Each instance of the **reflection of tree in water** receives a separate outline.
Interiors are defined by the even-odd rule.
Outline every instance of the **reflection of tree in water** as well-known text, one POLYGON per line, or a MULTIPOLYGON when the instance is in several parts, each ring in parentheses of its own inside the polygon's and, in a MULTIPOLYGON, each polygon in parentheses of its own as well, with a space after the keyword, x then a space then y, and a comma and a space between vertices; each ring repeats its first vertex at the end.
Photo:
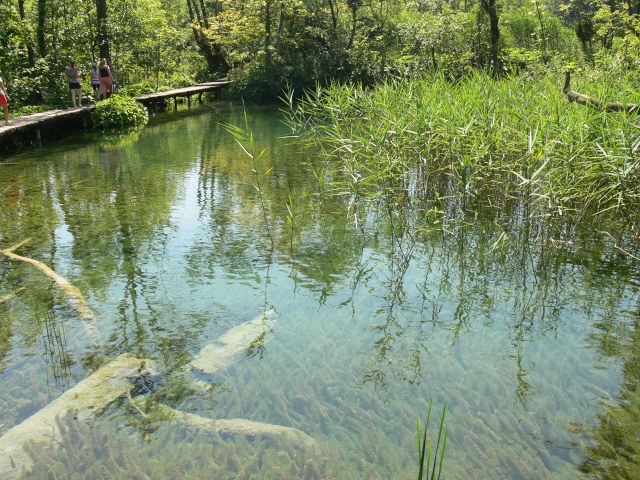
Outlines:
MULTIPOLYGON (((594 282, 593 266, 610 248, 605 244, 592 242, 588 244, 575 236, 575 247, 549 241, 554 231, 529 223, 529 211, 512 207, 481 212, 467 224, 448 233, 438 231, 414 237, 394 235, 397 229, 378 229, 387 235, 377 248, 388 253, 385 270, 375 274, 383 287, 373 293, 386 305, 377 312, 373 330, 379 334, 368 353, 364 377, 384 387, 387 374, 411 382, 420 381, 424 374, 422 357, 432 355, 430 337, 448 335, 451 348, 467 337, 471 338, 486 329, 505 328, 508 333, 509 345, 503 345, 502 359, 513 366, 514 399, 524 406, 535 400, 536 392, 545 386, 531 382, 530 375, 537 363, 525 355, 525 346, 546 336, 554 337, 572 308, 570 299, 578 296, 587 313, 611 298, 611 289, 623 292, 630 287, 624 278, 605 286, 594 282), (409 299, 406 292, 415 287, 420 294, 409 299), (589 248, 591 254, 585 256, 585 248, 589 248), (584 295, 578 285, 590 293, 584 295)), ((377 223, 385 224, 382 217, 377 223)))
POLYGON ((597 327, 597 333, 590 336, 590 343, 603 357, 613 359, 620 362, 622 366, 623 382, 621 390, 614 400, 605 392, 594 391, 600 399, 605 411, 597 416, 599 422, 595 428, 584 424, 576 424, 575 429, 585 437, 583 445, 588 459, 580 465, 579 470, 589 478, 630 479, 640 478, 640 314, 636 306, 636 311, 628 311, 624 317, 607 315, 597 327))

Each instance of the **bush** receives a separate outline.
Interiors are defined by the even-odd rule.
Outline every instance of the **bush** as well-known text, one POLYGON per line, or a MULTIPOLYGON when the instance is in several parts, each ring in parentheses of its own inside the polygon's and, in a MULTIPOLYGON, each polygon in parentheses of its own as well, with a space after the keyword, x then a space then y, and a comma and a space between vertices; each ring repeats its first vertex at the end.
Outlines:
POLYGON ((92 114, 92 118, 95 125, 100 128, 114 128, 136 126, 140 126, 146 124, 148 120, 148 113, 146 108, 141 104, 131 98, 123 97, 119 95, 112 95, 110 98, 97 104, 92 114))

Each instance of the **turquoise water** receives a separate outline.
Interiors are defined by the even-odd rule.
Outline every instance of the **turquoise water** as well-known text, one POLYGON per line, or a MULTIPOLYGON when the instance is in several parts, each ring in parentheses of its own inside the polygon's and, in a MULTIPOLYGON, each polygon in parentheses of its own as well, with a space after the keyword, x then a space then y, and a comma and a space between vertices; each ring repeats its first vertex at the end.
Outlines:
POLYGON ((638 265, 588 234, 570 244, 541 241, 515 227, 496 226, 495 218, 481 218, 475 225, 449 232, 413 233, 391 228, 384 210, 319 187, 310 168, 311 156, 288 139, 276 108, 249 108, 247 117, 257 153, 266 152, 255 165, 220 123, 244 126, 242 106, 219 103, 155 117, 145 130, 131 135, 87 135, 12 157, 0 165, 0 247, 7 248, 31 237, 16 253, 43 262, 79 289, 96 316, 99 338, 90 334, 62 290, 33 265, 0 256, 0 298, 25 288, 0 305, 0 435, 19 424, 122 352, 158 362, 162 374, 133 393, 145 396, 119 400, 89 424, 69 420, 63 449, 36 448, 33 478, 49 478, 50 471, 106 479, 102 466, 116 478, 366 478, 417 478, 418 464, 416 418, 424 422, 432 400, 431 438, 435 439, 442 409, 446 402, 447 445, 442 478, 576 478, 587 457, 584 448, 598 442, 590 430, 605 432, 601 418, 635 380, 633 335, 638 318, 638 265), (228 330, 273 309, 275 324, 255 350, 214 375, 212 388, 203 391, 183 369, 198 352, 228 330), (156 413, 157 403, 212 419, 243 419, 298 429, 316 440, 315 448, 292 446, 279 436, 213 438, 156 413))

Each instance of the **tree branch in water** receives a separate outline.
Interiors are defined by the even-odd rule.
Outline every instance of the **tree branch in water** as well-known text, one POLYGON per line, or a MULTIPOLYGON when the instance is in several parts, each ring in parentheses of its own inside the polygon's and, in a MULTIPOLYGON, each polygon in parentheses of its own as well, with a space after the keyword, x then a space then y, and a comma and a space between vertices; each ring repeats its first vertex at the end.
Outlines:
POLYGON ((79 289, 71 284, 65 279, 42 262, 15 254, 14 251, 29 242, 32 238, 29 238, 9 248, 2 250, 2 253, 12 259, 30 263, 35 266, 43 273, 60 286, 67 295, 71 304, 79 314, 88 333, 94 335, 99 336, 99 331, 97 327, 97 320, 94 314, 87 304, 79 289))
POLYGON ((26 287, 21 287, 14 292, 10 294, 0 298, 0 304, 1 304, 13 298, 20 292, 26 289, 26 287))

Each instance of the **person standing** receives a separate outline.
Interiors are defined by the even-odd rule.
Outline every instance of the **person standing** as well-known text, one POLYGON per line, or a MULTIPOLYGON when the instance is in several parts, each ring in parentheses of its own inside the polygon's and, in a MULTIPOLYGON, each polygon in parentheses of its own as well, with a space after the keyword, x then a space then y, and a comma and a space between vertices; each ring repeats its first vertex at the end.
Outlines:
POLYGON ((75 61, 71 58, 69 65, 68 71, 69 81, 69 87, 71 91, 72 100, 73 108, 77 108, 76 105, 76 90, 78 90, 78 105, 82 108, 82 89, 79 80, 81 73, 75 65, 75 61))
MULTIPOLYGON (((0 104, 3 108, 5 121, 5 125, 9 125, 8 114, 8 101, 10 98, 7 92, 2 79, 0 76, 0 104)), ((0 69, 0 75, 2 72, 0 69)))
POLYGON ((100 80, 100 72, 97 66, 97 62, 93 62, 91 72, 91 81, 95 102, 97 103, 99 99, 99 88, 101 83, 100 80))
POLYGON ((111 97, 111 87, 114 80, 109 66, 108 66, 105 58, 102 58, 100 64, 99 70, 100 74, 100 85, 99 94, 100 98, 105 99, 111 97))

